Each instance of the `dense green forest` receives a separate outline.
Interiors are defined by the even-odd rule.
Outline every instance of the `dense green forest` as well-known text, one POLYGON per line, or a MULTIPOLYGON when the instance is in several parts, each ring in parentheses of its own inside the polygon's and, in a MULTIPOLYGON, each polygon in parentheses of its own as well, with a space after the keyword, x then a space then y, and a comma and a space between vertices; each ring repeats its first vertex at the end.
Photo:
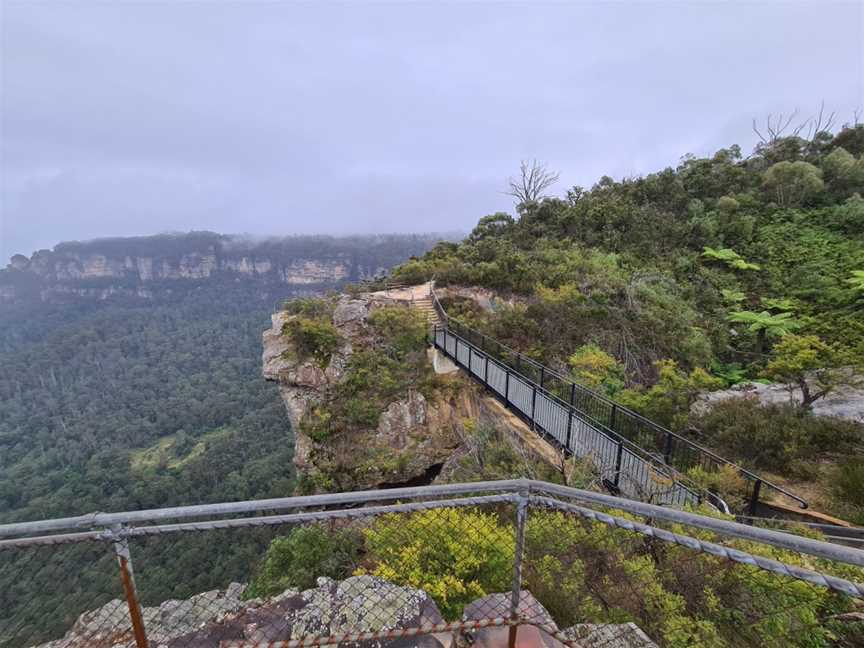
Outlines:
POLYGON ((864 127, 858 123, 833 135, 822 130, 811 137, 777 137, 761 142, 748 157, 735 145, 704 158, 686 155, 678 166, 640 177, 617 181, 605 176, 591 188, 572 187, 562 198, 531 193, 531 180, 556 177, 542 166, 527 166, 513 184, 521 199, 515 217, 503 212, 484 217, 463 243, 442 242, 426 255, 396 268, 395 275, 413 282, 436 277, 439 286, 455 284, 487 287, 502 297, 492 312, 480 310, 472 300, 453 298, 445 304, 452 315, 669 426, 714 447, 741 462, 794 481, 816 481, 822 485, 817 504, 864 522, 864 437, 861 425, 809 417, 811 404, 833 390, 857 381, 864 355, 864 127), (804 386, 806 394, 801 406, 760 407, 750 400, 724 404, 706 417, 695 417, 690 408, 699 393, 749 380, 770 380, 804 386))
POLYGON ((260 377, 260 338, 273 304, 249 296, 247 287, 231 293, 215 288, 194 292, 172 303, 45 305, 26 314, 6 311, 0 324, 0 517, 4 521, 33 519, 103 510, 118 510, 290 494, 293 485, 291 433, 275 386, 260 377))

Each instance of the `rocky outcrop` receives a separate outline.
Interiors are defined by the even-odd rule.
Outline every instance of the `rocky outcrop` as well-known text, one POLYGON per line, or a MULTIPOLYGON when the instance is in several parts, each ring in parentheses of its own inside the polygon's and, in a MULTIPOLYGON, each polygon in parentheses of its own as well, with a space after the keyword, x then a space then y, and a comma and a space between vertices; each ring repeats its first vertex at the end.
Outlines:
MULTIPOLYGON (((270 641, 298 639, 311 636, 330 636, 353 632, 373 632, 441 623, 443 620, 434 601, 424 591, 397 585, 372 576, 355 576, 339 582, 319 577, 316 588, 302 591, 288 590, 273 598, 242 601, 243 584, 232 584, 226 591, 210 591, 181 601, 171 600, 142 610, 149 644, 161 648, 216 648, 225 640, 270 641)), ((82 614, 73 627, 62 639, 45 644, 39 648, 135 648, 132 628, 125 601, 114 600, 99 609, 82 614)), ((377 648, 389 643, 383 640, 363 641, 364 648, 377 648)))
MULTIPOLYGON (((747 398, 756 400, 762 404, 782 404, 792 402, 801 403, 801 395, 799 389, 788 390, 787 385, 776 383, 765 384, 757 383, 742 383, 729 389, 716 391, 704 394, 694 404, 692 409, 695 414, 705 413, 714 403, 735 398, 747 398)), ((864 422, 864 389, 845 386, 839 388, 813 403, 812 412, 818 416, 830 416, 853 421, 864 422)))
POLYGON ((299 360, 282 329, 291 316, 283 311, 272 314, 272 327, 263 334, 263 377, 277 382, 295 434, 295 465, 301 474, 311 477, 322 474, 323 463, 331 461, 333 453, 339 453, 343 468, 340 472, 341 489, 360 489, 399 484, 421 479, 433 468, 446 462, 460 442, 459 430, 470 408, 465 396, 473 391, 467 390, 460 396, 434 396, 407 389, 404 394, 385 406, 374 428, 352 430, 348 439, 315 442, 305 432, 301 422, 314 406, 322 402, 342 380, 354 349, 369 348, 372 340, 367 318, 374 309, 398 303, 386 297, 368 294, 359 297, 341 296, 334 305, 331 320, 343 342, 323 367, 311 360, 299 360))
MULTIPOLYGON (((243 600, 244 585, 233 583, 225 590, 208 591, 185 600, 169 600, 156 607, 144 607, 142 612, 149 644, 155 648, 218 648, 223 641, 271 642, 364 633, 382 633, 380 638, 344 641, 340 644, 358 648, 452 648, 456 646, 473 646, 477 648, 499 648, 508 644, 508 626, 494 626, 421 636, 398 637, 399 630, 441 624, 444 620, 435 602, 425 591, 395 584, 373 576, 361 575, 337 582, 327 578, 318 578, 316 587, 305 591, 287 590, 273 598, 243 600), (387 639, 386 633, 398 635, 387 639)), ((38 648, 135 648, 135 640, 125 601, 113 600, 100 608, 82 614, 62 639, 43 644, 38 648)), ((517 645, 523 648, 564 648, 564 643, 554 637, 559 628, 543 606, 526 590, 520 593, 518 615, 531 623, 517 627, 517 645)), ((638 627, 631 623, 614 625, 579 625, 562 631, 563 636, 582 645, 602 645, 614 648, 657 648, 638 627)), ((494 593, 466 605, 462 621, 469 622, 510 617, 510 593, 494 593)))
POLYGON ((340 399, 339 389, 352 355, 358 350, 373 348, 377 342, 368 323, 369 315, 379 308, 398 304, 406 308, 410 301, 401 299, 395 291, 338 297, 332 305, 330 321, 342 342, 323 367, 316 360, 299 358, 283 329, 292 318, 285 310, 273 313, 271 328, 264 332, 262 361, 264 378, 277 382, 295 434, 294 462, 306 489, 313 482, 316 490, 350 490, 423 484, 432 480, 447 481, 461 475, 465 446, 478 426, 489 425, 504 433, 503 437, 523 456, 530 456, 558 467, 561 461, 558 453, 490 395, 429 349, 429 368, 446 387, 425 392, 407 386, 397 398, 381 407, 376 426, 365 429, 352 429, 338 438, 313 440, 304 425, 304 417, 317 415, 316 406, 340 399))

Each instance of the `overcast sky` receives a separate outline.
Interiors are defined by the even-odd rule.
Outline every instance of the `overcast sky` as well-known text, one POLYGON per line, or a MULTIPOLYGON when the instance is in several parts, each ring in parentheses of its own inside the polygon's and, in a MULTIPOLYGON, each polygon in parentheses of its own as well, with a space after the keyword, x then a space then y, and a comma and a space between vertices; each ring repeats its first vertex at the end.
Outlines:
POLYGON ((481 215, 513 207, 501 191, 522 158, 538 158, 562 173, 558 193, 575 184, 590 186, 604 173, 619 178, 675 165, 684 153, 706 154, 733 143, 752 147, 751 118, 798 107, 803 115, 815 111, 822 99, 845 120, 864 103, 864 2, 658 3, 417 3, 169 2, 0 0, 2 183, 0 256, 30 252, 63 240, 193 229, 267 234, 469 230, 481 215))

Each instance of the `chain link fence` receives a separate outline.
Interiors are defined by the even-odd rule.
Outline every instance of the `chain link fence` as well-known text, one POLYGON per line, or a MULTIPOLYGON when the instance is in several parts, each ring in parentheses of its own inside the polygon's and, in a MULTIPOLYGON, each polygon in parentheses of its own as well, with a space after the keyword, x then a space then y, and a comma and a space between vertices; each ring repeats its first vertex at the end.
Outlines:
POLYGON ((708 646, 864 646, 864 584, 864 551, 670 508, 538 482, 518 480, 293 498, 91 516, 0 527, 0 646, 61 648, 310 646, 337 644, 375 648, 454 648, 506 646, 599 646, 621 648, 708 646))

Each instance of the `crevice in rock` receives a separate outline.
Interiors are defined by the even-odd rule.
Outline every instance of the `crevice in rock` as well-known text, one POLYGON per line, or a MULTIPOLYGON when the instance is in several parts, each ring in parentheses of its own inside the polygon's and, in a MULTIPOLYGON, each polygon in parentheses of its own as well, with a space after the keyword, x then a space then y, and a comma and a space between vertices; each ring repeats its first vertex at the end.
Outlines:
POLYGON ((407 480, 399 482, 386 482, 378 485, 378 489, 390 489, 430 485, 438 476, 441 472, 444 466, 444 462, 440 462, 429 466, 422 474, 407 480))

